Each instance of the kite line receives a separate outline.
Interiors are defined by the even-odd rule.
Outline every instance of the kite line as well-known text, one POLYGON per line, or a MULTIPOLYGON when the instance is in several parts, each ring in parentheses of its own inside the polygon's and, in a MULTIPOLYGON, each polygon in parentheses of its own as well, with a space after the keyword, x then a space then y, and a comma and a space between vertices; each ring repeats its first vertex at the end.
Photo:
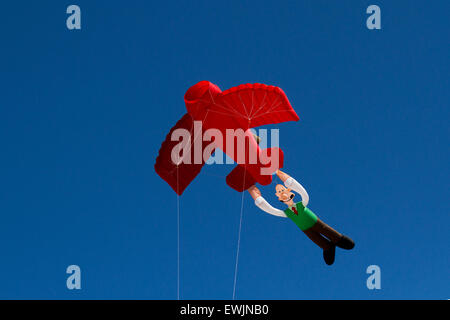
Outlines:
POLYGON ((180 197, 178 193, 178 184, 179 186, 178 179, 179 174, 178 169, 178 164, 177 166, 177 216, 177 300, 180 300, 180 197))
MULTIPOLYGON (((242 226, 243 214, 243 210, 244 198, 245 192, 242 192, 241 203, 240 218, 238 235, 238 239, 236 255, 234 278, 233 291, 232 300, 235 300, 235 298, 237 279, 238 266, 239 258, 240 246, 241 234, 242 226)), ((243 181, 243 188, 245 185, 245 180, 246 174, 244 174, 243 181)))

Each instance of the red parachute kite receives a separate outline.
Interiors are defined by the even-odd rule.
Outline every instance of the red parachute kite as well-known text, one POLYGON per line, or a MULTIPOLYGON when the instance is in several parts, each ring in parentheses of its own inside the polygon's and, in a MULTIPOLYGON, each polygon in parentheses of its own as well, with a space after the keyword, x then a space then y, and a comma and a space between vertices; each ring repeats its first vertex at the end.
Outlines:
POLYGON ((237 86, 222 92, 219 87, 208 81, 202 81, 189 88, 184 97, 187 112, 175 125, 170 131, 162 145, 155 163, 155 170, 173 189, 179 196, 199 173, 206 161, 204 157, 198 158, 195 152, 184 153, 176 164, 172 157, 173 150, 181 143, 172 136, 177 129, 184 129, 192 137, 189 141, 189 150, 199 149, 201 156, 205 151, 208 157, 214 152, 215 148, 220 148, 231 158, 239 164, 226 178, 227 184, 237 191, 243 191, 256 182, 265 185, 269 184, 272 178, 271 174, 261 174, 261 168, 270 166, 271 155, 276 151, 279 158, 279 168, 282 168, 283 156, 281 149, 276 148, 260 149, 250 129, 259 126, 290 121, 298 121, 299 117, 293 109, 284 92, 278 87, 261 84, 245 84, 237 86), (215 130, 225 136, 228 129, 244 131, 246 141, 244 153, 238 151, 238 144, 230 145, 230 141, 220 141, 210 138, 211 141, 205 141, 204 133, 215 130), (249 155, 253 153, 259 155, 256 163, 249 161, 249 155), (201 121, 201 131, 195 130, 195 121, 201 121), (244 154, 244 159, 239 159, 239 154, 244 154))

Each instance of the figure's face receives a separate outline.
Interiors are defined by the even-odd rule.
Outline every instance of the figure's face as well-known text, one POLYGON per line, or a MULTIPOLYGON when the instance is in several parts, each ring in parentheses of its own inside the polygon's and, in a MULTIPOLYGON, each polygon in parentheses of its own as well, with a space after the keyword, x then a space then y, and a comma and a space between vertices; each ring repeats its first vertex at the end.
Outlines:
POLYGON ((288 202, 294 198, 295 194, 289 189, 280 184, 279 184, 275 186, 276 192, 275 194, 281 202, 288 202))

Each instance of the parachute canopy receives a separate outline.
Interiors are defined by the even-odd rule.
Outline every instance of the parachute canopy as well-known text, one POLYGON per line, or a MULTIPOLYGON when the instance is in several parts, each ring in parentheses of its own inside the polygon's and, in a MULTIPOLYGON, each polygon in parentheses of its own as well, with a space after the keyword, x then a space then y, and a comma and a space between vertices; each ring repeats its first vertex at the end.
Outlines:
MULTIPOLYGON (((269 124, 274 124, 289 121, 298 121, 299 117, 294 110, 284 92, 280 88, 263 84, 245 84, 237 86, 222 92, 219 87, 208 81, 201 81, 188 89, 184 97, 187 112, 175 125, 170 131, 162 145, 155 163, 155 170, 172 188, 180 196, 186 188, 196 177, 205 163, 205 159, 194 159, 194 153, 183 154, 181 161, 174 162, 172 158, 174 149, 180 142, 172 137, 175 130, 184 129, 190 133, 191 138, 187 147, 192 150, 201 145, 202 154, 206 151, 209 157, 217 147, 221 149, 242 167, 234 169, 227 179, 227 183, 236 190, 243 191, 244 185, 240 186, 240 181, 247 177, 246 185, 257 182, 264 185, 271 183, 271 175, 261 175, 261 167, 269 165, 259 162, 250 165, 247 157, 243 163, 237 161, 237 150, 230 148, 235 152, 230 152, 226 141, 216 142, 213 148, 207 147, 212 142, 203 140, 204 133, 209 129, 215 129, 220 131, 225 137, 227 129, 244 129, 248 143, 245 147, 247 156, 252 151, 259 155, 267 156, 282 149, 275 148, 260 150, 255 138, 249 129, 269 124), (195 132, 194 121, 200 121, 203 126, 195 132)), ((280 162, 282 165, 282 152, 279 152, 280 162)))

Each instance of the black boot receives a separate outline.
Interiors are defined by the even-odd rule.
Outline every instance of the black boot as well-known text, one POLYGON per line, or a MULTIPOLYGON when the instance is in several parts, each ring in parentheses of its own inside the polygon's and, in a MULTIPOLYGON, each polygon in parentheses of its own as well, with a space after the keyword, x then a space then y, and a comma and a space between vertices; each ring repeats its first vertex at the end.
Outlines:
POLYGON ((331 245, 329 249, 323 250, 323 257, 327 265, 331 265, 334 263, 335 259, 335 245, 331 245))
POLYGON ((348 250, 353 249, 355 245, 354 241, 350 238, 344 235, 342 235, 341 239, 336 243, 336 247, 337 246, 340 248, 346 249, 348 250))

